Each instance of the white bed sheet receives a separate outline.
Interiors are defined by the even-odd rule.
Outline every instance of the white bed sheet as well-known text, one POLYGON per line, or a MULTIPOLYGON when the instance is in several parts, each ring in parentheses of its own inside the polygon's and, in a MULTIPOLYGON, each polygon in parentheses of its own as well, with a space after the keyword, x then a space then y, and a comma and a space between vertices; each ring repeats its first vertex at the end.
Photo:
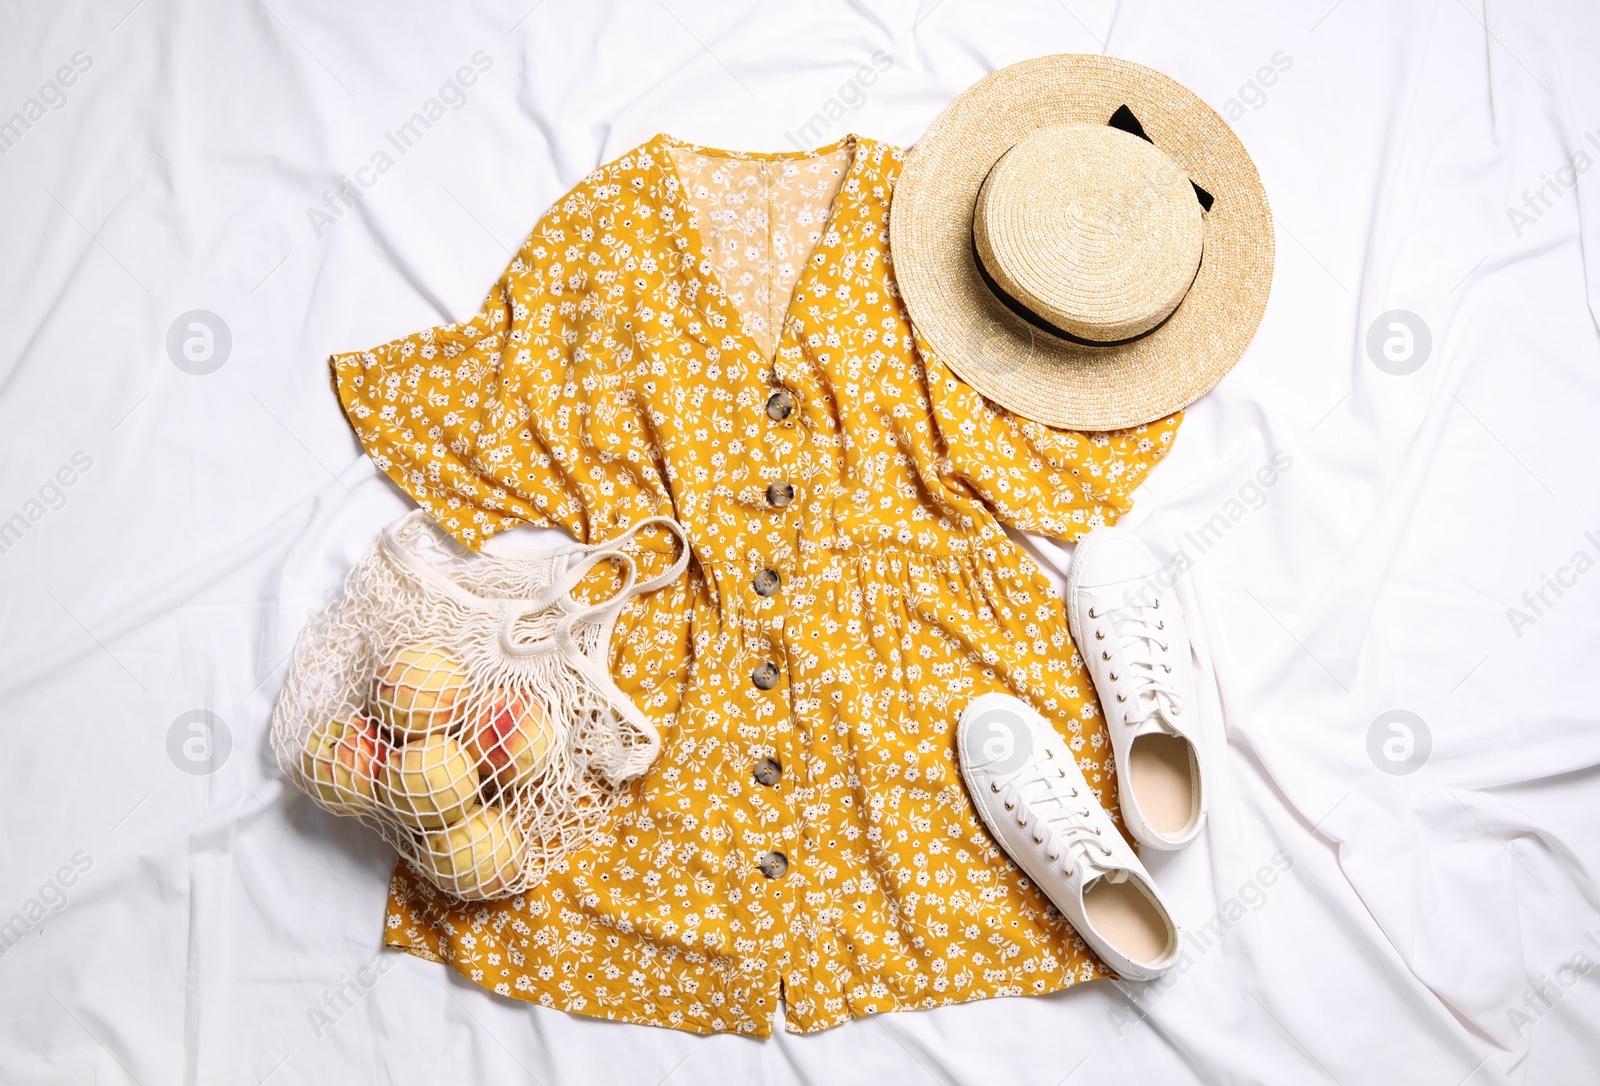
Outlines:
MULTIPOLYGON (((1600 1081, 1600 806, 1596 800, 1600 492, 1591 430, 1600 407, 1599 221, 1600 9, 1579 0, 1295 3, 1033 2, 585 3, 563 0, 463 7, 271 0, 27 4, 0 5, 0 126, 0 207, 0 572, 0 1079, 7 1083, 853 1082, 1558 1084, 1600 1081), (994 67, 1046 52, 1103 50, 1170 72, 1230 118, 1260 167, 1276 216, 1277 274, 1263 326, 1240 366, 1193 410, 1128 521, 1169 561, 1194 630, 1209 741, 1225 754, 1207 833, 1193 849, 1151 861, 1196 939, 1182 975, 1156 988, 1111 986, 861 1020, 817 1036, 709 1037, 595 1021, 493 997, 438 965, 378 950, 390 855, 284 786, 265 747, 268 716, 296 630, 405 500, 363 458, 327 386, 325 356, 469 314, 543 208, 586 172, 662 130, 709 145, 773 150, 828 142, 852 130, 909 145, 956 92, 994 67), (1421 368, 1396 376, 1371 360, 1367 329, 1392 309, 1417 314, 1432 338, 1421 368), (167 348, 169 327, 196 309, 221 319, 232 345, 215 373, 184 373, 167 348), (1368 733, 1392 709, 1417 714, 1432 750, 1412 773, 1381 772, 1368 733), (183 773, 188 717, 197 710, 221 720, 232 748, 213 773, 183 773), (416 139, 400 127, 433 98, 444 110, 416 139), (1250 480, 1275 454, 1287 464, 1266 487, 1250 480), (324 198, 345 176, 361 199, 324 198)), ((1066 550, 1033 540, 1046 564, 1065 565, 1066 550)))

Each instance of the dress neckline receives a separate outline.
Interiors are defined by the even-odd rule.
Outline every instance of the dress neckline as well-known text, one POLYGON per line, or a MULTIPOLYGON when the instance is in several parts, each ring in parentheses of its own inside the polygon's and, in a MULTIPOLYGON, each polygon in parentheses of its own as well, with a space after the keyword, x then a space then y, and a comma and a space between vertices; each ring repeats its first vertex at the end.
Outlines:
POLYGON ((714 288, 728 325, 727 333, 737 338, 745 354, 761 359, 768 368, 774 369, 786 343, 796 305, 805 295, 811 280, 825 270, 830 261, 826 258, 820 261, 815 258, 830 249, 828 237, 833 230, 846 189, 868 156, 862 153, 867 140, 852 133, 828 145, 808 150, 788 152, 749 152, 708 147, 683 141, 667 133, 659 133, 651 142, 656 146, 654 158, 664 179, 672 179, 678 183, 666 186, 667 196, 682 231, 696 255, 693 273, 705 287, 714 288), (672 155, 677 151, 717 158, 753 161, 793 161, 819 157, 843 149, 850 150, 850 158, 822 225, 822 238, 808 257, 795 283, 774 340, 774 347, 770 358, 746 329, 743 314, 731 303, 729 289, 716 269, 712 254, 688 197, 686 182, 672 155))

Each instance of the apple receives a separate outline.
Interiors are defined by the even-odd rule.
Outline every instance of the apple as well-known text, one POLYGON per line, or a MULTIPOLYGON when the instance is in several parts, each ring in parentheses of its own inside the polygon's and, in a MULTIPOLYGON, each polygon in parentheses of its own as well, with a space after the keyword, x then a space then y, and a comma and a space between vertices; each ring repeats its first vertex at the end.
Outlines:
POLYGON ((540 701, 527 695, 503 690, 483 702, 466 730, 464 747, 485 780, 493 779, 503 792, 527 783, 543 772, 556 752, 556 731, 540 701))
POLYGON ((485 899, 501 893, 519 876, 523 836, 516 822, 500 808, 490 805, 473 811, 444 829, 427 835, 420 862, 437 878, 441 888, 458 896, 485 899))
POLYGON ((458 820, 478 805, 478 775, 473 763, 457 740, 442 734, 434 734, 391 750, 376 793, 378 803, 400 823, 412 829, 436 831, 458 820))
POLYGON ((354 717, 332 720, 315 728, 308 737, 302 753, 302 773, 308 792, 326 808, 340 814, 353 814, 370 808, 375 803, 375 785, 388 755, 388 748, 375 722, 364 718, 354 717))
POLYGON ((413 740, 451 729, 456 724, 469 690, 469 679, 465 665, 447 651, 435 645, 425 643, 401 647, 391 652, 377 670, 374 680, 372 698, 375 716, 401 741, 413 740))

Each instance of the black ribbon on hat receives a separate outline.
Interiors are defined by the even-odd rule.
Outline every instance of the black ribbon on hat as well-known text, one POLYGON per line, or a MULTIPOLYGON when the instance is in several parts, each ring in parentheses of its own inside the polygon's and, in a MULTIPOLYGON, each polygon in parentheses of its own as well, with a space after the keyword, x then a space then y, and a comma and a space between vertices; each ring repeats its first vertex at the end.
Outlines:
MULTIPOLYGON (((1154 145, 1154 141, 1146 134, 1141 124, 1125 103, 1116 110, 1108 121, 1108 125, 1126 132, 1154 145)), ((1214 197, 1191 179, 1191 185, 1204 212, 1209 211, 1214 204, 1214 197)))
MULTIPOLYGON (((972 239, 972 253, 975 266, 985 287, 1014 314, 1031 325, 1051 335, 1079 345, 1097 347, 1111 347, 1125 345, 1149 336, 1164 326, 1181 307, 1182 301, 1161 321, 1149 329, 1134 336, 1114 341, 1103 341, 1088 339, 1066 331, 1041 317, 1005 291, 993 278, 985 267, 978 252, 974 235, 972 239)), ((1155 145, 1129 107, 1123 103, 1111 116, 1107 124, 1155 145)), ((1209 211, 1215 202, 1213 195, 1190 179, 1191 184, 1203 213, 1209 211)), ((1200 269, 1197 264, 1196 278, 1200 269)))

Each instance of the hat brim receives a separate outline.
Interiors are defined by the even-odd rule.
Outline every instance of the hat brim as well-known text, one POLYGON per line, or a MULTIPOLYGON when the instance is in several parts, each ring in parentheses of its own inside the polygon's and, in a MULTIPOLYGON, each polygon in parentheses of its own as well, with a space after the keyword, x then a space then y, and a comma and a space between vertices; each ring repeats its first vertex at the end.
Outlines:
POLYGON ((896 184, 891 210, 891 248, 895 277, 918 334, 937 356, 980 394, 1023 416, 1054 427, 1095 431, 1120 429, 1149 422, 1181 409, 1212 389, 1239 359, 1261 320, 1270 290, 1274 259, 1273 229, 1266 194, 1255 166, 1236 135, 1216 112, 1175 80, 1140 65, 1106 56, 1067 54, 1022 61, 987 75, 952 102, 913 148, 896 184), (973 210, 983 179, 1005 151, 1037 126, 1071 122, 1105 123, 1121 104, 1132 110, 1151 140, 1216 200, 1205 214, 1204 250, 1199 272, 1176 312, 1151 335, 1116 347, 1079 346, 1039 329, 1013 313, 986 288, 976 266, 971 233, 973 210))

